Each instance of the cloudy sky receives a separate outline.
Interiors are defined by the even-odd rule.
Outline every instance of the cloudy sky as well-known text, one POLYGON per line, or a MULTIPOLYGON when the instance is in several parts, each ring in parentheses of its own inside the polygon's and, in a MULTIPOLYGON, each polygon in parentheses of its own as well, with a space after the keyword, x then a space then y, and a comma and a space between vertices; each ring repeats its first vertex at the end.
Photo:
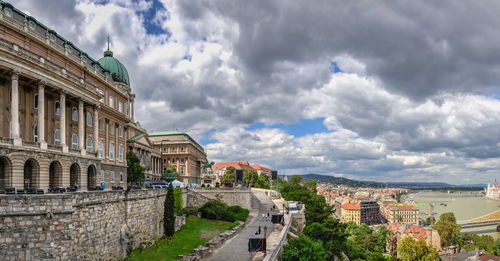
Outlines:
POLYGON ((277 169, 287 174, 314 173, 377 181, 443 181, 456 184, 489 182, 500 177, 500 42, 500 1, 460 1, 452 0, 430 1, 258 0, 116 0, 16 0, 10 2, 61 34, 96 59, 101 57, 106 45, 106 37, 110 35, 115 56, 125 64, 131 77, 132 88, 136 95, 136 118, 148 131, 171 130, 176 129, 188 132, 203 144, 210 159, 216 161, 247 160, 277 169))

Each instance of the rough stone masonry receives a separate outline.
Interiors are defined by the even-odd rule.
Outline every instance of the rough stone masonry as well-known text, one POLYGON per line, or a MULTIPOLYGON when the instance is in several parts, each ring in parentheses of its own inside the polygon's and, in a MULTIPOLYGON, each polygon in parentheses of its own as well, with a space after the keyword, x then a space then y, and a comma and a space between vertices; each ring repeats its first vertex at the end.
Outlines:
MULTIPOLYGON (((163 235, 163 212, 166 190, 155 190, 106 191, 73 193, 50 195, 0 195, 0 261, 15 260, 120 260, 126 257, 129 251, 142 245, 147 246, 152 244, 163 235)), ((227 204, 236 204, 248 208, 252 206, 252 194, 250 190, 183 190, 183 206, 198 207, 210 199, 220 195, 227 204)), ((176 220, 176 231, 182 226, 185 218, 181 217, 176 220)))

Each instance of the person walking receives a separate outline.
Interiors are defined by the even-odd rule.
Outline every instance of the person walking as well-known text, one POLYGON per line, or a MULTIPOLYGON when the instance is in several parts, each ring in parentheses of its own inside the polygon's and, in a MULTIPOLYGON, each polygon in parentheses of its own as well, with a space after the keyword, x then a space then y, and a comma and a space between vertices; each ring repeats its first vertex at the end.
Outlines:
POLYGON ((264 226, 264 234, 266 237, 267 233, 267 226, 264 226))
POLYGON ((259 224, 258 230, 258 234, 261 234, 261 226, 259 224))

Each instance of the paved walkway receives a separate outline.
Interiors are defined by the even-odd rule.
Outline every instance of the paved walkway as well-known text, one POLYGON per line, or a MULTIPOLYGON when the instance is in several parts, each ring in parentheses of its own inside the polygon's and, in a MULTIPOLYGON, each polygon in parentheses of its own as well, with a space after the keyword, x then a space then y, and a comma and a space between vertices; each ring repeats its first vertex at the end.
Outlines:
POLYGON ((252 253, 248 252, 248 239, 249 235, 253 235, 257 231, 259 226, 261 226, 261 232, 264 233, 263 228, 267 225, 267 237, 269 240, 269 236, 273 230, 273 225, 270 219, 266 221, 261 218, 262 213, 267 214, 272 206, 273 202, 270 197, 266 196, 264 192, 254 191, 254 193, 260 201, 261 205, 259 209, 252 209, 250 215, 251 221, 241 232, 230 240, 227 241, 208 258, 203 259, 209 261, 227 261, 236 260, 240 261, 261 260, 265 257, 263 253, 252 253))

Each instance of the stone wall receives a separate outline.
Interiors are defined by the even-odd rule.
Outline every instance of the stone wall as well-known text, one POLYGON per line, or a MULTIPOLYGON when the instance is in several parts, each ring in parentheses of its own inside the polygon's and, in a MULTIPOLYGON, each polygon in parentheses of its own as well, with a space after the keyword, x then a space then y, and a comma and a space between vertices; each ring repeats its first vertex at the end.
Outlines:
MULTIPOLYGON (((163 234, 163 208, 166 190, 132 190, 130 191, 110 191, 88 192, 58 195, 0 195, 0 256, 2 260, 31 260, 35 259, 52 260, 118 260, 127 256, 127 252, 142 245, 150 245, 163 234)), ((184 221, 183 217, 177 220, 176 229, 180 228, 184 221)))
POLYGON ((195 189, 190 189, 186 191, 187 203, 186 207, 200 207, 206 202, 211 199, 216 199, 218 196, 224 202, 229 205, 237 205, 247 209, 258 208, 258 200, 255 200, 255 196, 253 194, 250 189, 244 188, 197 188, 195 189))

